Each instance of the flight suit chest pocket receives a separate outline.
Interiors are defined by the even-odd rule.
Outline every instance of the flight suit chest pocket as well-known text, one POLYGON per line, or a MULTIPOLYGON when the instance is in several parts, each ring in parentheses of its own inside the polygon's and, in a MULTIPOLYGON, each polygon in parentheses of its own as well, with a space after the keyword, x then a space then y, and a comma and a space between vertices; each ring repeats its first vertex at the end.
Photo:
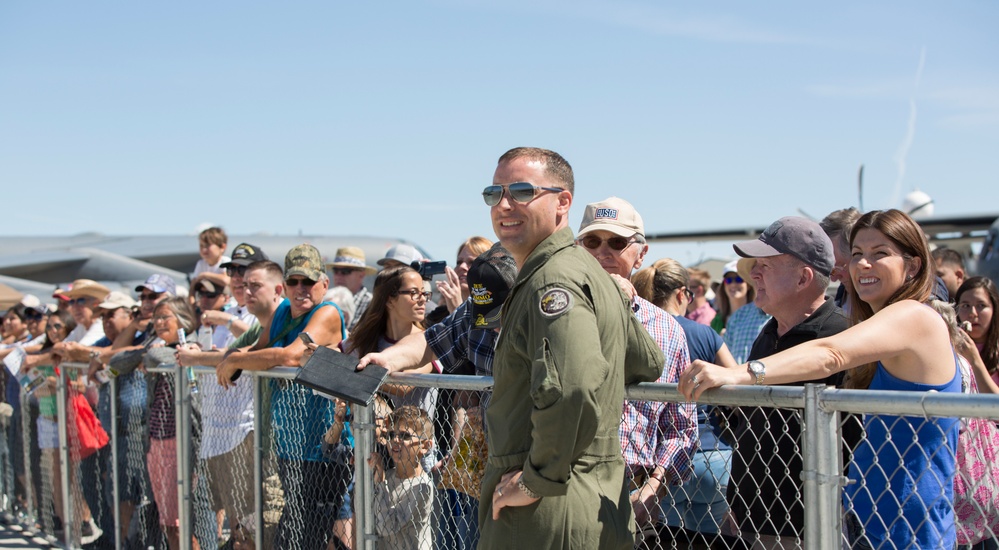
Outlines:
POLYGON ((536 408, 544 409, 556 403, 561 397, 563 393, 559 370, 548 339, 544 337, 541 348, 533 361, 531 377, 531 396, 536 408))

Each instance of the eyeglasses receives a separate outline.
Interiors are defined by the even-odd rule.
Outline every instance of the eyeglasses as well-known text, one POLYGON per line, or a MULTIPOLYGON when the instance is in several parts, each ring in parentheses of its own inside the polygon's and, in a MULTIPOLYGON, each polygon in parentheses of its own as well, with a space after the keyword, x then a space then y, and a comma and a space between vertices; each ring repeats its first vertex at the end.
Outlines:
POLYGON ((362 271, 362 269, 358 268, 345 268, 339 267, 332 269, 333 273, 337 275, 349 275, 355 272, 362 271))
POLYGON ((64 327, 64 325, 60 323, 49 323, 47 326, 48 330, 62 330, 64 327))
POLYGON ((616 236, 605 240, 593 235, 587 235, 578 240, 583 246, 589 249, 594 250, 598 249, 605 241, 611 249, 615 251, 621 251, 631 244, 638 242, 634 239, 629 239, 624 237, 616 236))
POLYGON ((408 295, 412 300, 417 300, 421 297, 425 300, 429 300, 432 294, 432 293, 427 291, 423 291, 414 288, 414 289, 405 290, 401 290, 396 292, 391 295, 395 296, 404 295, 408 295))
POLYGON ((69 306, 83 306, 87 304, 90 298, 85 297, 80 297, 82 298, 72 299, 68 300, 67 302, 69 306))
POLYGON ((214 292, 202 291, 196 291, 196 297, 200 299, 204 298, 211 299, 216 299, 223 293, 218 291, 214 292))
POLYGON ((297 287, 300 283, 305 287, 312 287, 318 282, 310 279, 304 278, 302 279, 286 279, 286 286, 292 288, 297 287))
POLYGON ((957 305, 957 312, 962 313, 969 313, 973 309, 978 313, 991 308, 991 304, 981 303, 977 304, 965 303, 961 303, 957 305))
POLYGON ((227 276, 231 277, 237 275, 243 277, 245 274, 247 266, 230 266, 225 268, 225 273, 226 271, 227 276))
POLYGON ((506 186, 500 185, 491 185, 486 187, 482 193, 485 203, 489 206, 494 206, 500 203, 505 189, 508 189, 510 197, 513 201, 524 204, 531 202, 537 195, 539 191, 561 192, 565 189, 560 188, 536 186, 527 182, 515 182, 506 186))
POLYGON ((163 293, 140 293, 139 297, 141 301, 154 301, 158 299, 163 293))
POLYGON ((153 322, 165 322, 176 318, 176 316, 171 314, 166 314, 168 315, 162 315, 153 317, 153 322))
POLYGON ((736 284, 743 283, 744 279, 740 276, 736 276, 734 277, 725 277, 724 279, 724 283, 727 284, 731 284, 735 283, 736 284))
POLYGON ((684 287, 683 291, 685 296, 687 297, 688 301, 693 301, 694 297, 693 293, 688 289, 684 287))
POLYGON ((407 443, 413 440, 421 440, 422 438, 410 432, 400 431, 389 431, 386 437, 390 440, 398 438, 401 441, 407 443))

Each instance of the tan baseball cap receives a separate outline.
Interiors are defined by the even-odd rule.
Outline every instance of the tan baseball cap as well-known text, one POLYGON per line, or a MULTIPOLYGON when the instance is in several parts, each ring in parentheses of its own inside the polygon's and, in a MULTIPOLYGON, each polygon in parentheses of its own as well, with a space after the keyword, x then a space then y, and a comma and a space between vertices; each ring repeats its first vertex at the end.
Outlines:
POLYGON ((589 204, 585 207, 583 217, 577 237, 581 237, 587 233, 600 230, 608 231, 622 237, 629 237, 638 234, 644 237, 644 224, 641 217, 630 203, 618 197, 611 197, 603 201, 589 204))

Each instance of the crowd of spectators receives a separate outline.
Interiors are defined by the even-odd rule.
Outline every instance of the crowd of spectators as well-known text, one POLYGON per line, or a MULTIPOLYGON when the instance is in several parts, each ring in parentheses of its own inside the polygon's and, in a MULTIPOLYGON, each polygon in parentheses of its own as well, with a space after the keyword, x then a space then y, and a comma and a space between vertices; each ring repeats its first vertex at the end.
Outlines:
MULTIPOLYGON (((434 282, 414 268, 425 260, 413 246, 398 244, 370 267, 360 247, 340 247, 330 263, 309 243, 293 247, 279 265, 250 242, 228 249, 226 232, 215 226, 199 234, 200 260, 183 286, 165 274, 154 274, 129 294, 83 278, 55 291, 53 307, 30 295, 5 313, 2 330, 7 424, 6 455, 13 472, 13 509, 37 516, 40 527, 60 536, 69 519, 63 517, 56 388, 61 363, 85 363, 88 368, 69 370, 70 394, 83 396, 105 431, 116 425, 117 455, 107 445, 80 460, 69 480, 85 489, 73 494, 73 528, 82 544, 113 549, 116 535, 136 547, 182 548, 175 410, 178 390, 173 367, 213 367, 216 373, 190 377, 194 484, 192 547, 248 548, 259 531, 266 548, 357 548, 354 518, 354 461, 367 459, 375 475, 375 528, 382 542, 401 548, 475 548, 479 541, 480 487, 490 393, 386 384, 375 397, 375 451, 356 458, 352 406, 284 379, 265 381, 260 402, 255 404, 251 377, 240 373, 303 365, 320 345, 399 371, 491 376, 503 302, 518 280, 518 265, 502 245, 474 236, 459 244, 453 266, 434 282), (257 525, 254 503, 254 425, 263 431, 264 524, 257 525), (458 469, 474 483, 455 481, 458 469)), ((658 383, 681 383, 691 396, 711 373, 706 363, 751 373, 770 356, 840 332, 873 316, 850 266, 856 262, 857 220, 872 223, 853 208, 834 212, 819 224, 802 218, 781 218, 757 240, 740 243, 716 282, 706 270, 684 267, 670 257, 648 262, 643 219, 630 202, 614 197, 587 206, 573 245, 589 253, 614 282, 665 357, 658 383), (699 378, 683 379, 695 361, 699 378), (834 298, 828 296, 830 282, 840 283, 834 298)), ((618 426, 638 547, 717 543, 768 548, 798 548, 802 543, 801 425, 797 412, 755 407, 720 408, 704 404, 627 400, 618 426)), ((951 338, 983 392, 999 391, 999 326, 991 321, 999 296, 991 279, 968 276, 959 253, 943 248, 924 257, 919 283, 951 298, 964 329, 951 338)), ((875 540, 894 527, 864 523, 855 513, 865 505, 862 495, 853 495, 852 540, 875 540)), ((868 387, 872 380, 835 374, 780 382, 798 384, 816 380, 838 387, 868 387)), ((932 516, 933 536, 949 537, 945 517, 932 516)), ((855 451, 864 434, 858 427, 848 444, 855 451)))

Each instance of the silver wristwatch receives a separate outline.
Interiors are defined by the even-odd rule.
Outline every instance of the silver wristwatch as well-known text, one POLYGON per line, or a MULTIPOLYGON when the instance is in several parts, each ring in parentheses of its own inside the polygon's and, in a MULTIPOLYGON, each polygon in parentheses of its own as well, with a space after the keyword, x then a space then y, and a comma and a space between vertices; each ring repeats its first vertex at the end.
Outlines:
POLYGON ((755 376, 755 385, 763 385, 765 377, 765 366, 763 362, 757 360, 753 360, 748 362, 748 370, 751 374, 755 376))

